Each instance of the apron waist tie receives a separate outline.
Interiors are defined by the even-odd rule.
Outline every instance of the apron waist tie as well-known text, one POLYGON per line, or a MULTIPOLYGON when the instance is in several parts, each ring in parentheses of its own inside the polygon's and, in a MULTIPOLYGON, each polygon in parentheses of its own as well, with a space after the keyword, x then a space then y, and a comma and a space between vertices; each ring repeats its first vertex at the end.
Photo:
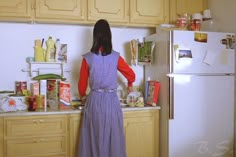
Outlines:
POLYGON ((117 92, 117 90, 115 89, 92 89, 92 91, 101 92, 109 92, 109 93, 113 92, 117 92))

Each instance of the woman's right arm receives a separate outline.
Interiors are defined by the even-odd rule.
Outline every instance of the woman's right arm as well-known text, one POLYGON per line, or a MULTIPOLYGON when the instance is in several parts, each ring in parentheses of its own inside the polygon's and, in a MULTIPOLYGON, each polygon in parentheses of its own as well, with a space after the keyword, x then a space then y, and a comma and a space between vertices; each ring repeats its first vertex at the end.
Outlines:
POLYGON ((124 60, 121 56, 120 56, 118 60, 118 71, 120 71, 127 80, 128 82, 128 92, 134 91, 133 90, 133 82, 135 81, 135 77, 136 77, 134 72, 130 67, 124 60))

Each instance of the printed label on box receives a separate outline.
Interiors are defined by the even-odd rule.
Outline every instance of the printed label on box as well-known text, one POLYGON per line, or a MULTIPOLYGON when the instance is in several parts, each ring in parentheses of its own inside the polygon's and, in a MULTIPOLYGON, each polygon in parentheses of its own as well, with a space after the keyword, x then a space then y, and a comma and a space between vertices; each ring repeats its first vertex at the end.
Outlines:
POLYGON ((160 83, 156 81, 152 80, 150 80, 149 82, 148 80, 147 87, 146 92, 147 90, 146 97, 146 104, 148 105, 157 106, 159 91, 160 87, 160 83))
POLYGON ((32 95, 34 96, 35 95, 39 95, 40 94, 39 87, 40 89, 40 85, 39 82, 32 82, 30 85, 32 95))
POLYGON ((70 83, 65 81, 59 81, 59 94, 60 104, 60 108, 66 109, 64 108, 70 108, 71 97, 70 88, 70 83))
POLYGON ((55 110, 57 110, 59 106, 58 102, 59 104, 58 89, 57 80, 47 80, 47 105, 48 105, 50 109, 55 110))

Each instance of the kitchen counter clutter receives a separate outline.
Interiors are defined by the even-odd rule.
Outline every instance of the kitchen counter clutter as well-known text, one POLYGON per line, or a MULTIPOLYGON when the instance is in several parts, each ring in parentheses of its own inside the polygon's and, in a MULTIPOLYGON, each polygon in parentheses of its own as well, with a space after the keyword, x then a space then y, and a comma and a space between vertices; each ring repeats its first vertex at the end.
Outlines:
MULTIPOLYGON (((77 149, 79 138, 80 125, 82 117, 81 114, 83 110, 73 109, 62 109, 57 111, 36 111, 32 112, 24 111, 0 113, 0 157, 14 157, 27 156, 34 157, 38 156, 43 157, 77 157, 77 149)), ((127 157, 133 157, 137 156, 144 157, 159 157, 159 111, 160 107, 149 107, 126 107, 122 108, 124 115, 124 127, 127 151, 127 157)))
MULTIPOLYGON (((45 111, 41 110, 31 111, 23 111, 7 112, 0 112, 0 117, 11 116, 23 116, 44 115, 48 115, 63 114, 67 114, 82 113, 82 109, 78 109, 72 108, 71 109, 67 109, 53 110, 49 110, 45 111)), ((124 106, 126 107, 122 107, 123 112, 134 111, 138 111, 155 110, 159 110, 160 108, 160 106, 150 106, 138 107, 134 107, 124 106)))

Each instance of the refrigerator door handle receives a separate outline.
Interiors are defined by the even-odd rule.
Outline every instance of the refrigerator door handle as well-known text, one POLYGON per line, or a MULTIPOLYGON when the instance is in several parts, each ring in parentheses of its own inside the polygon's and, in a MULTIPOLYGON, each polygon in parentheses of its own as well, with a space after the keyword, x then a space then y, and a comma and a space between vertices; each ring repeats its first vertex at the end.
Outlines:
POLYGON ((174 77, 170 77, 170 81, 169 94, 169 100, 170 98, 169 103, 169 119, 174 119, 174 77))

